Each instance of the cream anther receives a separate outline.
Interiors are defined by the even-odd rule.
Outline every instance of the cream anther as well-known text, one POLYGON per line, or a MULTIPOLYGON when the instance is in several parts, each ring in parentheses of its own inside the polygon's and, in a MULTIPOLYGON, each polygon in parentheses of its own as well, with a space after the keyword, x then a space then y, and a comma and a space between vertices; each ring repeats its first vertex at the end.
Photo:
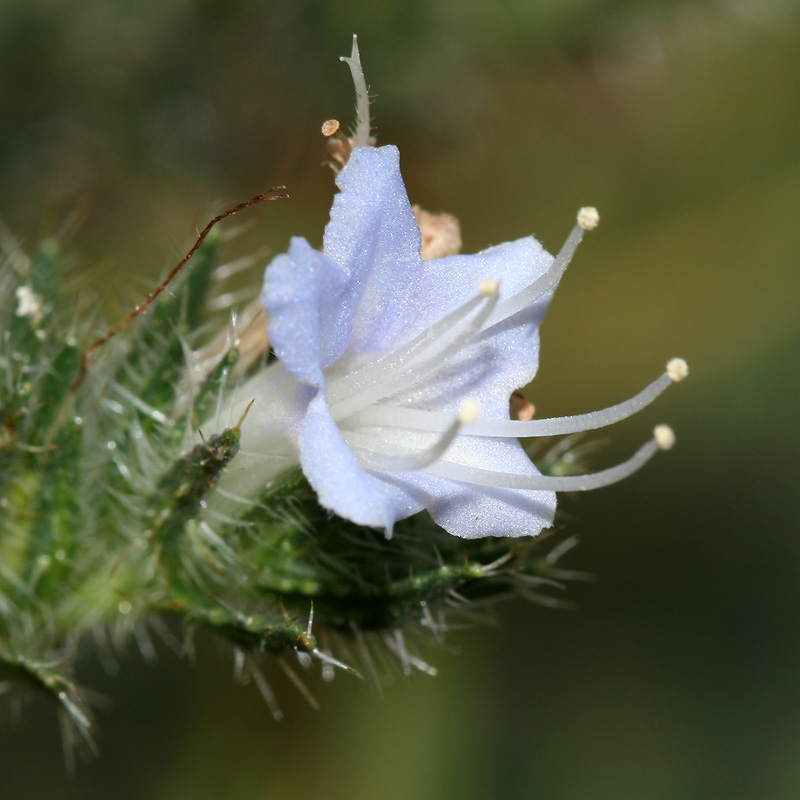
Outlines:
POLYGON ((666 373, 673 382, 679 382, 688 376, 689 372, 688 364, 684 359, 678 358, 673 358, 668 363, 666 369, 666 373))
POLYGON ((655 427, 653 433, 653 437, 660 450, 665 451, 670 449, 674 446, 676 438, 674 433, 670 426, 662 424, 655 427))
POLYGON ((585 207, 580 209, 577 218, 578 225, 584 230, 592 230, 599 224, 599 214, 596 208, 592 207, 585 207))
POLYGON ((491 278, 487 278, 482 280, 479 286, 479 293, 485 297, 491 297, 497 294, 499 290, 499 282, 495 279, 491 278))
POLYGON ((480 405, 474 398, 467 398, 460 404, 458 415, 458 421, 462 424, 469 424, 477 420, 480 415, 481 410, 480 405))
POLYGON ((340 123, 335 119, 331 119, 323 123, 321 130, 322 134, 327 137, 333 136, 339 131, 340 127, 340 123))

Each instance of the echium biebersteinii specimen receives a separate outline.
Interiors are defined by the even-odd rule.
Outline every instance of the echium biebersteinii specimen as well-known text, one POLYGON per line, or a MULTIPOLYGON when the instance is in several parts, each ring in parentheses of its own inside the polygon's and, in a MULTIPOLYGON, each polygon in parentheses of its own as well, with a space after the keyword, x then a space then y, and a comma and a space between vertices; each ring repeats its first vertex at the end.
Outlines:
POLYGON ((62 257, 51 241, 31 260, 7 237, 0 283, 0 309, 5 319, 0 379, 0 688, 36 687, 59 704, 68 731, 91 744, 92 720, 69 663, 80 640, 93 636, 108 664, 116 644, 132 634, 146 652, 152 631, 174 639, 164 617, 179 617, 189 629, 211 630, 233 645, 238 675, 255 682, 276 715, 281 714, 261 667, 272 660, 308 694, 292 664, 382 675, 386 653, 403 666, 433 672, 417 652, 427 638, 441 639, 453 614, 469 615, 472 607, 515 593, 534 598, 569 575, 555 563, 573 542, 542 546, 535 536, 553 523, 557 492, 598 488, 630 475, 674 439, 665 425, 628 461, 600 472, 576 474, 582 459, 574 439, 561 440, 534 463, 519 440, 581 433, 625 419, 688 373, 685 361, 672 359, 664 374, 633 398, 600 412, 553 419, 535 419, 517 394, 517 419, 510 419, 510 400, 537 372, 539 327, 550 299, 583 235, 599 222, 595 209, 580 209, 576 226, 554 258, 532 236, 463 256, 456 220, 411 207, 401 178, 397 148, 372 145, 367 91, 354 39, 350 67, 358 96, 355 137, 345 138, 334 120, 324 124, 338 188, 320 253, 299 237, 267 266, 262 294, 221 331, 205 298, 223 306, 219 283, 232 266, 214 267, 224 243, 218 235, 202 236, 185 272, 143 315, 92 341, 88 327, 61 321, 57 285, 62 257))
MULTIPOLYGON (((426 509, 447 532, 466 539, 535 535, 552 524, 556 503, 555 492, 593 489, 621 480, 674 440, 669 428, 659 425, 650 441, 629 462, 593 475, 542 476, 524 450, 518 439, 583 432, 626 418, 655 398, 669 383, 688 374, 685 362, 675 358, 661 377, 635 397, 613 408, 580 416, 541 420, 509 420, 509 398, 534 378, 538 360, 538 329, 553 293, 585 231, 595 228, 599 218, 595 208, 581 208, 574 230, 555 259, 531 236, 474 254, 423 259, 420 228, 403 184, 397 147, 371 147, 367 91, 355 40, 350 64, 358 97, 358 124, 354 141, 339 139, 335 151, 343 165, 321 253, 302 238, 293 238, 288 253, 275 258, 266 270, 263 297, 271 346, 279 361, 244 384, 237 393, 232 412, 254 397, 237 464, 247 467, 229 483, 263 485, 297 462, 325 508, 357 524, 382 529, 389 538, 396 523, 426 509)), ((330 120, 325 131, 338 132, 338 123, 330 120)))

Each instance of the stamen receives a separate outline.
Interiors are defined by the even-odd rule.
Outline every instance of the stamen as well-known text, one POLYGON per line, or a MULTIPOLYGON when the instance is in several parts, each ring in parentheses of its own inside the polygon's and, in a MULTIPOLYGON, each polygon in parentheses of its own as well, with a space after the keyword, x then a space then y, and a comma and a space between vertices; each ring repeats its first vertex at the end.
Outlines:
POLYGON ((673 382, 680 382, 688 376, 689 370, 687 362, 680 358, 673 358, 667 365, 666 371, 673 382))
MULTIPOLYGON (((597 429, 618 422, 631 416, 651 403, 672 383, 683 378, 674 375, 688 375, 688 367, 683 359, 672 359, 667 366, 667 371, 638 394, 623 402, 605 409, 585 414, 545 419, 523 420, 485 419, 474 421, 465 435, 484 437, 517 438, 563 435, 597 429)), ((403 408, 377 404, 361 410, 356 417, 359 425, 375 425, 437 432, 442 431, 450 419, 448 415, 421 409, 403 408)))
POLYGON ((459 433, 462 426, 474 422, 480 412, 480 406, 474 399, 468 398, 462 402, 457 418, 451 422, 448 428, 437 442, 431 447, 413 454, 400 455, 381 453, 365 448, 358 447, 359 460, 365 468, 382 471, 416 471, 427 467, 439 460, 450 446, 459 433))
POLYGON ((456 353, 480 331, 496 306, 499 295, 499 285, 495 280, 490 287, 483 280, 481 292, 454 311, 437 321, 404 347, 370 363, 362 369, 335 379, 329 385, 329 406, 335 419, 343 419, 359 410, 412 385, 431 370, 440 368, 442 363, 439 358, 444 352, 451 356, 456 353), (485 305, 459 333, 458 326, 480 302, 485 305), (489 288, 494 288, 494 292, 489 295, 483 293, 489 288))
POLYGON ((627 461, 602 471, 583 475, 568 476, 521 475, 516 473, 498 472, 472 467, 442 460, 430 465, 426 471, 434 475, 459 482, 484 486, 510 489, 560 491, 586 491, 604 487, 623 480, 637 471, 658 452, 670 437, 663 429, 672 433, 668 426, 659 426, 654 431, 653 437, 647 442, 627 461))
POLYGON ((369 145, 370 124, 369 103, 368 91, 360 59, 360 55, 357 42, 357 37, 354 33, 352 48, 350 57, 341 57, 340 60, 347 64, 350 69, 356 93, 357 101, 356 107, 357 117, 355 136, 355 147, 363 147, 369 145))
POLYGON ((596 209, 583 208, 578 215, 578 222, 569 235, 561 249, 546 272, 530 285, 498 304, 494 313, 487 322, 487 327, 491 327, 527 307, 551 290, 558 284, 583 237, 584 232, 595 227, 599 219, 596 209))
POLYGON ((659 448, 663 451, 669 450, 674 446, 676 439, 675 434, 669 425, 661 424, 654 429, 654 438, 659 448))

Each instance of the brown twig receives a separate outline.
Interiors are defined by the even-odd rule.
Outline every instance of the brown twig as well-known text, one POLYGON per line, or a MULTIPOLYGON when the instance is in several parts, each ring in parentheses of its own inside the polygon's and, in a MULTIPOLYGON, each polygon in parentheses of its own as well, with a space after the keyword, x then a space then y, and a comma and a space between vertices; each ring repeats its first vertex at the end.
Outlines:
POLYGON ((261 194, 230 208, 211 219, 198 236, 195 242, 182 259, 171 271, 161 284, 141 303, 134 308, 125 318, 102 337, 89 344, 81 353, 81 371, 72 385, 71 390, 76 391, 84 380, 89 368, 89 358, 92 352, 102 346, 128 326, 132 321, 150 306, 159 294, 163 292, 188 262, 202 244, 213 227, 222 220, 246 208, 267 200, 287 199, 288 194, 273 194, 285 190, 286 186, 278 186, 269 189, 261 194))

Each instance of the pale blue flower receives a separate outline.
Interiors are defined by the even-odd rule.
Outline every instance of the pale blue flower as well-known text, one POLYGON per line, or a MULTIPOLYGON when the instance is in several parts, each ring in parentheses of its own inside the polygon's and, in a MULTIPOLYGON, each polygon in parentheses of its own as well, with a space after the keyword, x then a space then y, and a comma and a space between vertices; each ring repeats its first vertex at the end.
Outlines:
POLYGON ((523 422, 509 419, 509 395, 532 380, 538 367, 539 328, 553 291, 584 232, 598 222, 594 209, 582 209, 578 224, 555 259, 531 236, 474 254, 423 260, 420 253, 420 232, 401 177, 396 147, 356 147, 341 173, 321 254, 300 238, 293 238, 288 253, 276 257, 266 270, 263 300, 269 319, 269 340, 280 361, 245 386, 239 397, 255 397, 255 404, 242 431, 243 465, 231 486, 266 482, 297 462, 325 508, 358 524, 382 528, 390 535, 395 522, 425 509, 450 533, 463 537, 535 535, 552 523, 556 504, 555 491, 593 488, 618 480, 637 469, 660 447, 669 446, 670 432, 664 427, 629 462, 593 475, 557 478, 541 476, 519 443, 518 437, 561 434, 598 427, 633 414, 686 372, 684 361, 672 360, 667 373, 634 398, 610 409, 578 417, 523 422))

